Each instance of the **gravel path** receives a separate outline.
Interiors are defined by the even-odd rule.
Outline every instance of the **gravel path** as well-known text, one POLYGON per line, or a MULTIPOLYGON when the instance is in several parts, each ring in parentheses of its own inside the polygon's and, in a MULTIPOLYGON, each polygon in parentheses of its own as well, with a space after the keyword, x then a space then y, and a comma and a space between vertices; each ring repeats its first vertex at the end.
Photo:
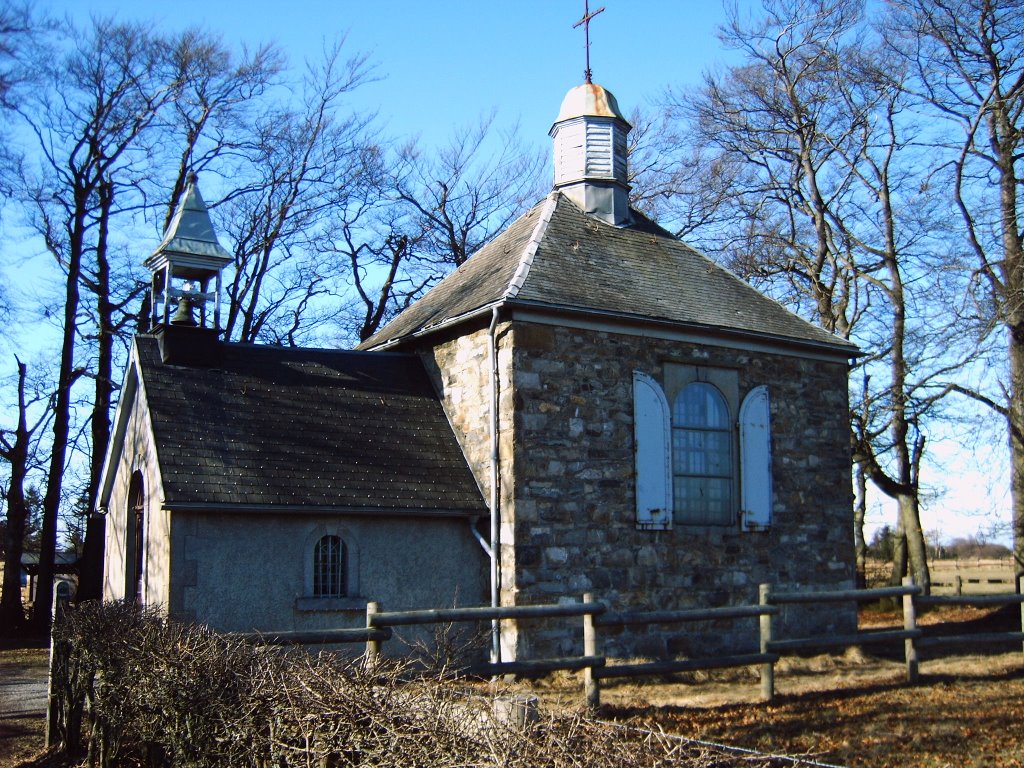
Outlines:
POLYGON ((0 719, 15 718, 45 714, 47 697, 47 670, 45 666, 15 664, 0 662, 0 719))

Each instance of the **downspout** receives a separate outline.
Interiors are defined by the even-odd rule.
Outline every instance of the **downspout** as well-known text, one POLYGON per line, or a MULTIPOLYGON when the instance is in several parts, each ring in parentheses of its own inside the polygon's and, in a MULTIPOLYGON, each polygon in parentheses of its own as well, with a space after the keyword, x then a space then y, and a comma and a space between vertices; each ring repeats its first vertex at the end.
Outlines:
POLYGON ((475 516, 470 519, 470 527, 471 533, 475 539, 480 545, 485 554, 490 558, 492 557, 492 550, 490 544, 479 531, 476 527, 480 517, 475 516))
MULTIPOLYGON (((496 328, 499 317, 499 307, 495 305, 492 309, 492 318, 488 329, 490 373, 491 460, 490 469, 490 555, 491 607, 498 608, 500 603, 499 581, 500 577, 500 539, 499 444, 499 434, 498 394, 499 383, 497 353, 496 328)), ((500 631, 500 620, 494 619, 491 626, 492 644, 492 661, 496 663, 501 662, 500 631)))

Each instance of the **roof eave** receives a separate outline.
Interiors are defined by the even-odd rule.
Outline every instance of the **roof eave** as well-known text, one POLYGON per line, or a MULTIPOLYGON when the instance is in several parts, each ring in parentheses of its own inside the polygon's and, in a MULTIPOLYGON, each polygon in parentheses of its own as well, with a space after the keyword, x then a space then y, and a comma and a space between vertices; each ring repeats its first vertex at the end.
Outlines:
POLYGON ((446 318, 436 323, 422 327, 412 332, 385 340, 364 348, 357 347, 355 351, 383 351, 391 349, 403 343, 435 334, 463 323, 469 322, 477 318, 490 315, 495 307, 499 308, 508 303, 508 299, 503 296, 497 300, 490 302, 467 312, 446 318))
POLYGON ((487 304, 468 312, 419 329, 411 333, 381 342, 365 350, 370 351, 383 351, 413 340, 428 337, 458 325, 490 314, 495 307, 506 307, 528 311, 532 310, 552 312, 561 314, 599 318, 604 321, 625 321, 630 323, 676 330, 682 330, 727 338, 741 338, 754 339, 767 343, 831 354, 844 359, 855 359, 863 354, 856 345, 839 341, 831 343, 762 332, 662 319, 636 314, 502 297, 500 300, 487 304))
POLYGON ((507 306, 519 310, 545 311, 559 314, 599 318, 605 321, 624 321, 634 325, 641 325, 687 331, 726 338, 744 338, 835 354, 847 360, 863 355, 856 345, 840 340, 834 343, 804 339, 777 334, 696 323, 655 318, 644 315, 592 308, 586 308, 528 300, 516 299, 504 302, 507 306))
POLYGON ((113 427, 101 467, 95 513, 102 513, 106 511, 112 491, 117 460, 123 450, 125 436, 135 400, 140 378, 139 363, 135 341, 133 339, 128 361, 113 419, 113 427))
POLYGON ((489 515, 489 511, 483 506, 464 509, 443 509, 408 507, 373 507, 349 505, 305 505, 249 504, 199 502, 177 502, 165 500, 162 506, 168 511, 219 514, 241 514, 256 515, 269 514, 370 516, 445 518, 468 519, 489 515))

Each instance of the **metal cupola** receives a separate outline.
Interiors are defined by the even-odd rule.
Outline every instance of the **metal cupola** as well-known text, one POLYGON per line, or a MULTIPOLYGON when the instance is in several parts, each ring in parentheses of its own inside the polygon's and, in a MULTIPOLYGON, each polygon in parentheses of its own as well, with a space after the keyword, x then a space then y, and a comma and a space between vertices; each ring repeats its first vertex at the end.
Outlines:
POLYGON ((554 143, 554 188, 561 191, 576 202, 588 214, 615 225, 624 225, 630 222, 627 173, 627 136, 632 127, 624 118, 613 95, 601 85, 587 82, 570 90, 563 100, 559 113, 549 133, 554 143))

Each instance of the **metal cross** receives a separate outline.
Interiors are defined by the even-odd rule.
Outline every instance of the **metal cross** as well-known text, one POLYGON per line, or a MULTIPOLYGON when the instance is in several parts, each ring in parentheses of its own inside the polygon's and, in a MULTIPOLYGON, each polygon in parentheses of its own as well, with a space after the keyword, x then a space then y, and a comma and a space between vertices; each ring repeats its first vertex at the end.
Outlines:
POLYGON ((592 83, 592 73, 590 65, 590 55, 589 24, 592 18, 605 10, 604 6, 591 13, 589 10, 589 0, 585 0, 585 7, 584 16, 577 22, 573 26, 574 29, 584 25, 585 34, 586 68, 584 72, 585 83, 592 83))

